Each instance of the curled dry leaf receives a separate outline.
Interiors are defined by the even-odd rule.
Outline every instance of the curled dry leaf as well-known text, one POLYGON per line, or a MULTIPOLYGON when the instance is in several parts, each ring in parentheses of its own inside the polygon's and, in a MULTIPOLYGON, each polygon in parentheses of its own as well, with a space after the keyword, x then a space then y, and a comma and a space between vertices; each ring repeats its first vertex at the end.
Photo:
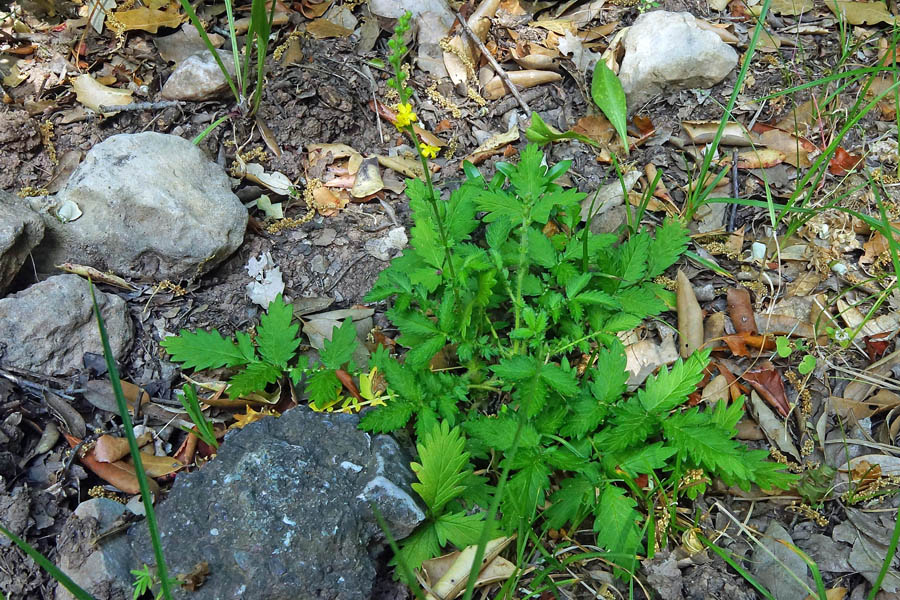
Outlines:
POLYGON ((499 133, 493 135, 480 145, 468 156, 464 159, 477 164, 490 156, 503 151, 506 146, 519 140, 519 129, 517 124, 513 123, 505 133, 499 133))
MULTIPOLYGON (((511 83, 520 89, 525 89, 552 82, 558 81, 563 78, 559 73, 552 71, 547 71, 528 69, 524 70, 508 72, 507 75, 511 83)), ((492 100, 496 100, 510 93, 499 76, 495 76, 484 85, 485 98, 492 100)))
POLYGON ((686 358, 702 347, 704 339, 702 311, 699 304, 689 279, 680 268, 677 273, 676 286, 679 339, 679 350, 682 357, 686 358))
MULTIPOLYGON (((431 592, 426 596, 427 600, 435 600, 439 598, 446 600, 454 600, 465 590, 469 575, 472 570, 477 546, 471 545, 459 552, 455 552, 447 556, 452 558, 452 563, 449 558, 441 557, 430 565, 431 569, 429 577, 431 592)), ((486 546, 476 581, 476 586, 482 586, 497 582, 506 580, 516 572, 516 566, 498 555, 514 538, 510 537, 491 539, 486 546)))
POLYGON ((104 273, 93 267, 66 262, 56 266, 58 269, 84 277, 96 283, 103 283, 124 289, 130 291, 135 291, 137 288, 127 281, 122 278, 110 273, 104 273))
POLYGON ((829 163, 829 171, 832 175, 839 176, 844 176, 849 172, 855 170, 863 160, 863 155, 853 155, 848 152, 842 147, 838 147, 834 155, 829 163))
MULTIPOLYGON (((88 74, 84 74, 72 79, 72 87, 76 94, 76 100, 89 109, 100 112, 99 106, 112 106, 127 105, 133 102, 132 94, 130 90, 109 87, 101 84, 88 74)), ((104 113, 103 116, 109 116, 113 113, 104 113)))
MULTIPOLYGON (((99 437, 94 446, 93 453, 95 458, 102 462, 115 462, 129 455, 130 450, 127 439, 106 434, 99 437)), ((152 433, 146 432, 136 438, 139 449, 152 441, 152 433)))
POLYGON ((362 162, 356 174, 350 193, 353 198, 362 198, 370 196, 380 191, 385 187, 379 169, 377 157, 369 157, 362 162))
MULTIPOLYGON (((754 169, 769 168, 784 162, 786 155, 779 150, 770 148, 761 148, 738 153, 737 166, 740 169, 754 169)), ((727 156, 719 161, 719 164, 726 165, 732 164, 732 156, 727 156)))
MULTIPOLYGON (((710 143, 714 140, 719 127, 719 121, 704 120, 702 121, 682 121, 682 127, 690 139, 693 144, 698 145, 710 143)), ((751 146, 753 141, 744 126, 737 122, 727 121, 719 144, 727 146, 751 146)))
POLYGON ((749 291, 745 288, 730 288, 727 293, 727 300, 728 312, 736 332, 741 333, 757 333, 757 328, 751 303, 749 291))
POLYGON ((671 364, 680 357, 674 341, 674 336, 669 335, 663 337, 661 343, 656 343, 648 338, 629 345, 625 348, 626 360, 626 369, 630 374, 627 384, 629 390, 636 389, 647 377, 661 366, 671 364))
POLYGON ((743 379, 749 383, 766 401, 769 405, 776 409, 784 417, 789 416, 790 408, 787 399, 783 379, 779 371, 768 361, 764 361, 756 368, 743 373, 743 379))
POLYGON ((881 2, 862 2, 842 0, 831 0, 825 3, 832 12, 838 17, 845 20, 852 25, 864 25, 862 24, 875 25, 881 23, 893 24, 895 18, 888 10, 886 5, 881 2))
POLYGON ((751 392, 750 404, 755 415, 758 424, 765 434, 768 439, 781 451, 793 457, 796 461, 800 462, 800 454, 793 442, 785 424, 784 420, 777 417, 762 400, 756 391, 751 392))
POLYGON ((900 349, 869 366, 859 377, 853 379, 846 387, 843 394, 844 399, 860 402, 864 401, 877 389, 890 387, 893 368, 900 363, 900 349))
POLYGON ((147 7, 140 7, 127 10, 116 11, 112 14, 118 22, 124 26, 124 31, 141 30, 156 34, 159 27, 178 28, 186 17, 180 14, 177 3, 172 2, 163 10, 152 9, 147 7))
POLYGON ((316 210, 323 216, 334 216, 349 203, 349 198, 345 190, 333 191, 325 186, 316 188, 313 192, 313 199, 316 210))
POLYGON ((306 25, 306 30, 314 39, 341 38, 345 38, 351 35, 353 31, 324 18, 317 18, 306 25))

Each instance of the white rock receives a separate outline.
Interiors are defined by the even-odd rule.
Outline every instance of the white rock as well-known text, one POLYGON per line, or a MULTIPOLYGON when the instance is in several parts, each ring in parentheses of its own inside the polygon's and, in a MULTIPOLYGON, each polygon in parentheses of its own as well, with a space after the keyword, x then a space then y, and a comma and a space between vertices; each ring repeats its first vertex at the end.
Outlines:
MULTIPOLYGON (((77 275, 66 274, 52 277, 31 286, 25 290, 0 300, 0 340, 3 344, 0 359, 4 364, 52 375, 65 373, 82 367, 84 352, 103 354, 103 349, 95 317, 88 282, 77 275)), ((95 289, 96 299, 107 330, 113 355, 119 360, 132 341, 132 326, 124 301, 114 294, 107 294, 95 289)))
POLYGON ((636 110, 644 103, 661 93, 696 88, 710 88, 724 79, 736 66, 738 58, 736 51, 726 44, 713 32, 701 29, 697 26, 695 17, 688 13, 674 13, 666 11, 650 11, 639 16, 626 35, 624 42, 626 52, 619 71, 619 77, 626 93, 630 110, 636 110))
MULTIPOLYGON (((230 89, 227 81, 211 51, 207 50, 188 57, 181 62, 168 78, 161 91, 162 97, 175 100, 200 101, 215 97, 230 89)), ((234 61, 232 53, 219 49, 218 53, 230 76, 234 79, 234 61)))
POLYGON ((63 224, 45 207, 41 214, 48 231, 34 254, 39 270, 52 273, 56 264, 72 262, 112 271, 122 276, 160 280, 192 279, 220 263, 242 244, 248 218, 247 210, 231 190, 229 177, 199 149, 189 141, 177 136, 148 132, 113 136, 92 148, 52 202, 58 205, 71 200, 81 208, 83 216, 77 220, 63 224))

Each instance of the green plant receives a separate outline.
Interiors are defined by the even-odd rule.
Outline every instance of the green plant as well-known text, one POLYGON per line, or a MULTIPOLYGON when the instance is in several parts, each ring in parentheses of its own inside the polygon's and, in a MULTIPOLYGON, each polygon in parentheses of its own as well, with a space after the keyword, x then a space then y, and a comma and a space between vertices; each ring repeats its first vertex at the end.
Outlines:
MULTIPOLYGON (((794 479, 765 460, 766 451, 749 451, 733 439, 743 403, 719 404, 715 409, 685 408, 686 400, 702 377, 709 353, 701 353, 652 377, 636 395, 626 395, 625 353, 615 335, 672 306, 671 294, 653 281, 682 254, 688 239, 682 224, 669 219, 654 233, 639 231, 620 244, 615 235, 596 235, 580 224, 581 193, 554 184, 569 164, 546 167, 537 146, 527 146, 518 165, 498 164, 498 174, 489 183, 470 165, 465 165, 466 181, 437 207, 449 235, 444 247, 422 183, 410 179, 407 190, 414 223, 409 247, 382 272, 366 300, 394 299, 387 315, 400 331, 399 343, 408 348, 402 364, 382 349, 373 354, 373 361, 384 374, 392 395, 386 405, 364 414, 360 426, 371 431, 396 431, 412 421, 421 440, 441 419, 468 432, 468 450, 477 460, 497 456, 512 475, 499 504, 503 529, 510 530, 550 499, 542 518, 552 527, 575 526, 591 515, 600 544, 622 560, 633 561, 647 523, 637 506, 653 504, 639 484, 641 477, 657 473, 664 486, 673 487, 692 469, 701 469, 735 485, 786 486, 794 479), (430 366, 439 352, 449 371, 436 373, 430 366), (583 374, 571 363, 580 356, 585 359, 583 374)), ((704 489, 702 483, 684 490, 692 498, 704 489)))
MULTIPOLYGON (((269 42, 276 3, 272 1, 270 11, 266 13, 266 0, 252 0, 249 25, 243 46, 240 50, 233 12, 233 0, 225 0, 231 49, 234 66, 234 78, 229 72, 207 34, 189 0, 180 0, 182 6, 207 48, 212 54, 227 82, 242 115, 251 116, 255 114, 259 106, 265 73, 264 64, 269 42), (255 76, 255 83, 251 94, 250 85, 255 76), (255 53, 255 63, 251 58, 255 53)), ((229 117, 225 116, 214 122, 195 140, 196 144, 219 124, 229 117)))
POLYGON ((778 336, 775 338, 776 346, 776 354, 782 358, 787 358, 796 353, 800 354, 801 360, 797 367, 798 372, 802 375, 806 375, 812 372, 815 368, 817 362, 815 357, 809 351, 806 341, 803 338, 793 339, 787 336, 778 336))
MULTIPOLYGON (((133 583, 133 600, 138 600, 156 584, 159 584, 159 574, 151 572, 149 566, 144 564, 142 569, 130 570, 135 579, 133 583)), ((168 583, 171 585, 177 585, 179 580, 173 579, 168 583)), ((156 600, 161 600, 163 594, 161 590, 156 596, 156 600)))
MULTIPOLYGON (((279 295, 267 306, 267 312, 262 316, 254 338, 244 332, 238 332, 231 338, 227 338, 214 329, 210 331, 198 331, 181 330, 178 335, 165 338, 161 343, 173 361, 181 363, 183 368, 198 370, 226 367, 235 370, 228 380, 227 393, 233 398, 265 392, 267 387, 281 381, 287 374, 295 386, 305 381, 311 407, 318 410, 330 409, 339 399, 342 385, 339 375, 342 370, 357 371, 357 366, 353 360, 353 354, 357 347, 356 331, 351 319, 346 319, 340 327, 334 327, 330 341, 326 339, 319 355, 322 364, 311 366, 306 356, 297 358, 297 350, 301 342, 298 324, 293 323, 293 307, 279 295)), ((182 403, 202 437, 204 429, 200 424, 204 422, 209 429, 208 434, 214 442, 215 436, 199 409, 195 393, 191 386, 185 386, 182 403), (195 403, 197 408, 188 408, 195 403)), ((364 389, 369 400, 379 402, 376 396, 364 389)), ((361 383, 368 382, 371 377, 360 375, 361 383)))
MULTIPOLYGON (((212 425, 205 417, 201 408, 193 385, 185 385, 179 399, 186 412, 196 427, 196 434, 200 439, 211 447, 218 448, 218 443, 215 436, 212 425)), ((185 431, 192 431, 188 428, 184 427, 185 431)))
POLYGON ((448 542, 460 548, 477 543, 484 523, 484 513, 480 510, 468 515, 462 499, 467 499, 473 504, 488 504, 486 500, 489 490, 482 477, 475 475, 469 461, 469 454, 464 451, 466 441, 459 427, 450 428, 447 421, 434 424, 433 429, 421 437, 417 447, 419 462, 414 462, 411 466, 419 481, 411 486, 427 506, 426 521, 408 538, 402 541, 400 554, 394 558, 394 562, 405 561, 410 568, 418 568, 422 562, 437 555, 448 542))
POLYGON ((595 66, 591 86, 591 96, 595 103, 601 110, 616 130, 623 144, 626 156, 629 152, 627 137, 627 107, 625 94, 620 81, 617 76, 603 60, 599 60, 595 66))
MULTIPOLYGON (((157 574, 160 585, 159 597, 171 600, 171 586, 174 581, 169 579, 161 544, 147 475, 144 470, 127 404, 103 319, 95 297, 93 283, 90 287, 94 313, 97 319, 98 327, 110 380, 123 428, 128 441, 129 449, 134 465, 145 510, 145 516, 152 546, 157 563, 157 574)), ((9 538, 21 549, 79 600, 94 600, 92 596, 73 581, 55 565, 25 541, 1 525, 0 532, 9 538)))

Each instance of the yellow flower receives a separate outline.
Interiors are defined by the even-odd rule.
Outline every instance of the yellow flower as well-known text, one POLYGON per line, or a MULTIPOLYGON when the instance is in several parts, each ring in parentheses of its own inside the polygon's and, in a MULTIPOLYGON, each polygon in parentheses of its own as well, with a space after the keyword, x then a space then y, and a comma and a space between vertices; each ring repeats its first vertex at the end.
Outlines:
POLYGON ((413 111, 411 103, 400 103, 397 107, 397 112, 396 125, 398 129, 411 125, 413 122, 417 121, 417 116, 413 111))
POLYGON ((436 158, 439 151, 439 147, 429 145, 423 142, 424 143, 420 143, 420 149, 423 155, 427 158, 436 158))

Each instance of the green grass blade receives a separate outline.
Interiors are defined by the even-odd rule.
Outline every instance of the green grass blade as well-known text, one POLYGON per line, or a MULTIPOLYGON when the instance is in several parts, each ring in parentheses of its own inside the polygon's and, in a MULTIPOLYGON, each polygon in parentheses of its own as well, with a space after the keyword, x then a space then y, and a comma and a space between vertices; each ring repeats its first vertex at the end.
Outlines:
POLYGON ((39 566, 45 570, 59 583, 79 600, 96 600, 93 596, 79 586, 60 569, 48 559, 25 541, 0 524, 0 532, 11 540, 24 552, 36 562, 39 566))
POLYGON ((171 600, 171 589, 158 531, 153 504, 146 473, 143 468, 139 447, 136 441, 132 423, 116 365, 110 345, 105 325, 96 300, 93 283, 89 283, 94 310, 97 320, 110 380, 134 465, 145 510, 145 516, 156 560, 157 574, 159 578, 162 596, 167 600, 171 600))
POLYGON ((625 154, 629 155, 629 148, 627 138, 627 107, 625 94, 621 83, 618 77, 606 64, 604 60, 599 60, 595 67, 591 84, 591 95, 593 100, 617 131, 625 150, 625 154))
POLYGON ((201 141, 223 122, 230 117, 227 115, 221 117, 208 126, 199 134, 192 140, 193 145, 198 145, 201 141))

